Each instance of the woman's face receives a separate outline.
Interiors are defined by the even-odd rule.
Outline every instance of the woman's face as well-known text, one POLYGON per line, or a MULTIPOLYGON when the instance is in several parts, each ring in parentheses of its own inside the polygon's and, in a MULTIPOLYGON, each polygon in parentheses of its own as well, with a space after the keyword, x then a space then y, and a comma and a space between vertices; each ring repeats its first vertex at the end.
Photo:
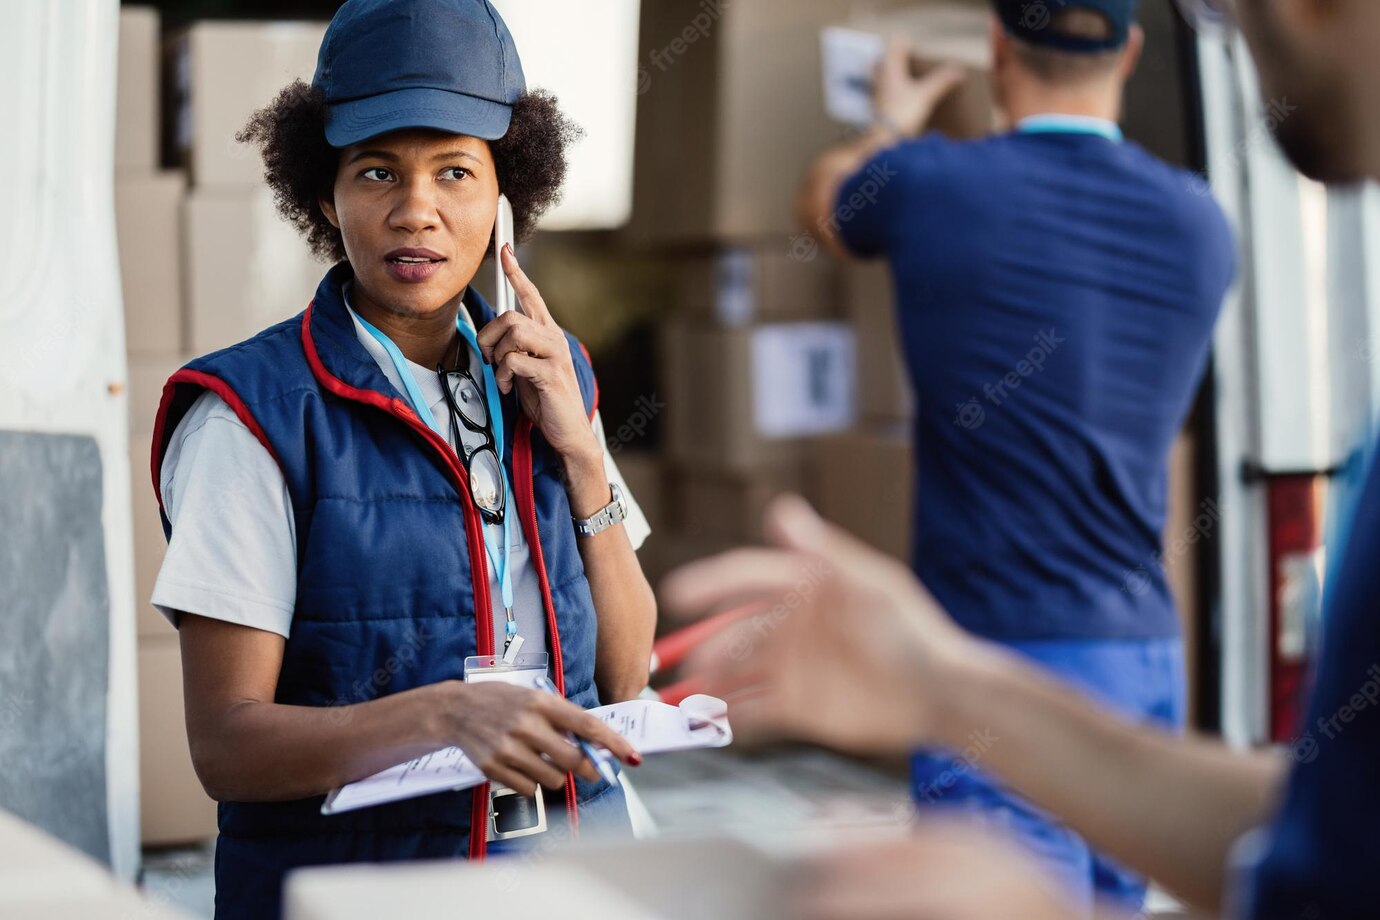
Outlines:
POLYGON ((499 192, 495 166, 486 140, 428 130, 407 130, 380 136, 342 150, 331 201, 323 198, 320 205, 328 220, 341 231, 347 256, 363 296, 390 312, 417 317, 433 316, 462 294, 486 255, 495 219, 499 192))

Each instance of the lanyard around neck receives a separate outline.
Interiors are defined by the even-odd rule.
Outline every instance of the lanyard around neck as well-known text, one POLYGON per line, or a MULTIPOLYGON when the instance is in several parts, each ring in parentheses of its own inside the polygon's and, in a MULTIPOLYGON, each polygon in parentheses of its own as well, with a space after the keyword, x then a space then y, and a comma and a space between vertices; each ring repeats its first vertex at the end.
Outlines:
MULTIPOLYGON (((491 365, 483 360, 475 332, 457 315, 457 330, 480 357, 489 412, 489 420, 505 488, 506 498, 502 527, 503 535, 501 550, 489 536, 488 527, 484 528, 485 549, 499 584, 506 616, 505 633, 510 642, 516 635, 516 622, 512 615, 514 599, 510 561, 513 538, 511 526, 514 498, 504 465, 504 424, 495 376, 491 365)), ((391 339, 362 316, 355 313, 365 330, 387 351, 417 415, 444 440, 448 433, 439 425, 422 394, 406 358, 391 339)))

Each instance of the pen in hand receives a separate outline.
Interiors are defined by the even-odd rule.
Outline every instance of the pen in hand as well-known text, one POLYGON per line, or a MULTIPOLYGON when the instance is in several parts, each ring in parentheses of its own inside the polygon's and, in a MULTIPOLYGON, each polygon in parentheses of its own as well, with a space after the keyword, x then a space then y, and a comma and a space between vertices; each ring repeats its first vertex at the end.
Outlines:
MULTIPOLYGON (((590 742, 571 733, 567 733, 570 739, 593 765, 601 778, 612 785, 619 785, 619 777, 612 764, 613 755, 606 751, 598 749, 590 742)), ((537 679, 537 685, 540 689, 557 696, 561 695, 549 677, 544 674, 537 679)))

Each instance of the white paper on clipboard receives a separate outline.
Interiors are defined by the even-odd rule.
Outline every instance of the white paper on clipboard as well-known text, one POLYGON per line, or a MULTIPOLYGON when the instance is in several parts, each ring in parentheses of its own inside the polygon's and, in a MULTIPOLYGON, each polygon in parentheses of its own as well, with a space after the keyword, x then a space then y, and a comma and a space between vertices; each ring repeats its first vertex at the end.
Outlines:
MULTIPOLYGON (((687 697, 678 707, 653 700, 633 700, 593 709, 589 711, 629 740, 639 752, 646 755, 686 750, 729 746, 733 738, 726 702, 704 694, 687 697)), ((328 795, 321 809, 322 814, 329 815, 446 791, 459 791, 479 785, 486 780, 482 772, 458 747, 450 747, 412 760, 335 790, 328 795)))
POLYGON ((827 113, 834 120, 858 127, 866 127, 875 120, 872 96, 875 68, 885 52, 886 42, 882 35, 840 27, 826 27, 821 34, 825 104, 827 113))

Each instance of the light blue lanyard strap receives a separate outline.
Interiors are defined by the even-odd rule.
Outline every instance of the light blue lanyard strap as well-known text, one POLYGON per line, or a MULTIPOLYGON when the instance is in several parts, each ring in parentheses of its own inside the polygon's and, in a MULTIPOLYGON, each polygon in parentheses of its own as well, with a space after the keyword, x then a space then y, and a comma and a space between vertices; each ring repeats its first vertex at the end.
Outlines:
POLYGON ((385 348, 401 379, 410 401, 417 414, 429 427, 443 438, 445 434, 436 421, 409 367, 406 359, 392 340, 363 317, 356 312, 357 317, 366 330, 385 348))
POLYGON ((1121 143, 1124 139, 1124 135, 1120 127, 1113 121, 1096 117, 1056 114, 1046 114, 1027 117, 1017 124, 1016 129, 1019 133, 1034 134, 1038 133, 1055 134, 1089 134, 1103 137, 1115 143, 1121 143))
MULTIPOLYGON (((479 347, 475 330, 458 318, 457 329, 480 358, 486 398, 489 408, 490 425, 501 472, 505 480, 504 485, 509 505, 515 501, 504 463, 505 457, 505 431, 502 410, 496 378, 492 366, 483 359, 483 354, 479 347)), ((503 564, 499 578, 504 607, 509 615, 505 623, 505 635, 510 642, 516 635, 516 622, 511 615, 514 603, 512 581, 508 563, 512 542, 512 516, 511 507, 505 511, 503 523, 504 533, 504 545, 503 564)), ((486 549, 490 545, 486 537, 486 549)))
MULTIPOLYGON (((491 366, 483 360, 475 332, 457 315, 457 329, 480 357, 483 368, 485 393, 489 409, 489 419, 508 504, 513 502, 511 486, 503 463, 505 432, 495 375, 491 366)), ((511 508, 504 508, 502 552, 489 538, 488 527, 484 528, 485 548, 499 583, 503 605, 506 613, 505 634, 509 641, 516 635, 516 622, 512 615, 514 600, 511 570, 509 564, 513 539, 511 527, 512 515, 511 508)), ((403 354, 387 335, 356 313, 361 324, 386 350, 403 384, 414 410, 429 427, 444 439, 446 434, 433 415, 403 354)))

